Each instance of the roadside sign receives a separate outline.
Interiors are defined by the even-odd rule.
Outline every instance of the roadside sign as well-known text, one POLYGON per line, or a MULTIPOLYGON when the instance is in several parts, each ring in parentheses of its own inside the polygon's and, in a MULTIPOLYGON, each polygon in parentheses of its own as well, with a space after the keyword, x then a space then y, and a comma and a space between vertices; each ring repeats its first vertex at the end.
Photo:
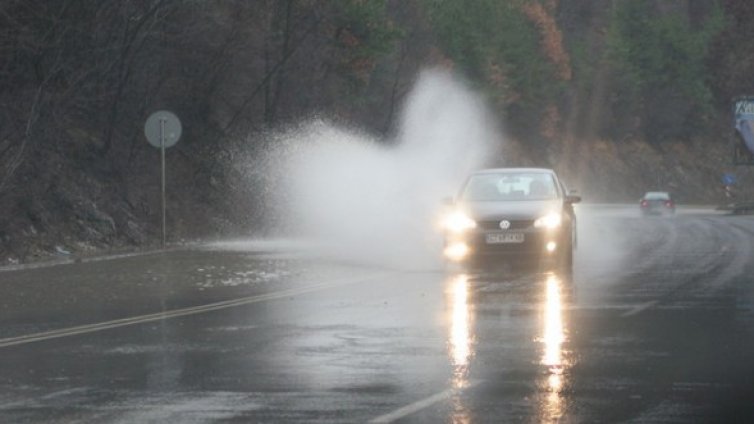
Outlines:
POLYGON ((150 144, 160 149, 161 153, 161 192, 162 226, 162 247, 164 248, 166 244, 166 190, 165 155, 165 149, 174 145, 177 143, 182 133, 182 128, 181 123, 177 116, 171 112, 163 110, 154 113, 147 119, 144 129, 146 138, 150 144))
POLYGON ((754 97, 748 96, 734 98, 733 105, 733 109, 735 136, 733 156, 734 156, 734 164, 739 165, 754 165, 754 97))
POLYGON ((735 175, 730 173, 724 173, 722 179, 723 185, 728 186, 736 184, 737 180, 735 175))
POLYGON ((164 138, 164 147, 167 148, 171 147, 177 143, 182 133, 182 126, 178 117, 170 111, 163 110, 156 112, 149 116, 144 126, 145 135, 149 143, 155 147, 161 148, 164 138))

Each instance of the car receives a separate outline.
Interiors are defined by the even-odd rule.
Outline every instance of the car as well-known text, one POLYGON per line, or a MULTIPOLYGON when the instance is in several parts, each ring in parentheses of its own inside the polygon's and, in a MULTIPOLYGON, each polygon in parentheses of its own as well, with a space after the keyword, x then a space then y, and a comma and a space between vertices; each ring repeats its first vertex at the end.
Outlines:
POLYGON ((640 210, 643 216, 654 215, 675 215, 675 203, 671 196, 668 192, 658 191, 653 191, 651 192, 646 192, 644 196, 639 201, 640 210))
POLYGON ((469 175, 455 198, 446 199, 448 209, 442 221, 444 236, 444 255, 450 262, 469 263, 484 261, 511 260, 520 262, 553 265, 567 271, 572 269, 577 223, 573 205, 581 201, 580 197, 573 192, 569 192, 553 170, 541 168, 496 168, 480 170, 469 175))

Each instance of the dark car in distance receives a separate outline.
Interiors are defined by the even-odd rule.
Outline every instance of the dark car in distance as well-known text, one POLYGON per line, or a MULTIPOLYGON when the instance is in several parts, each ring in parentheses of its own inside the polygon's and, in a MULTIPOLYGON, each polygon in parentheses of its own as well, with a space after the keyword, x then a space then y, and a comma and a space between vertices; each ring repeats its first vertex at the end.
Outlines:
POLYGON ((507 259, 553 265, 570 271, 573 260, 573 252, 576 242, 576 217, 572 206, 581 200, 579 196, 569 193, 554 171, 550 169, 534 168, 498 168, 476 171, 467 178, 456 198, 449 201, 451 207, 443 221, 445 237, 444 255, 449 261, 466 263, 487 260, 507 259))
POLYGON ((675 215, 675 203, 674 201, 668 192, 656 191, 652 192, 648 192, 640 199, 639 204, 641 212, 643 216, 656 215, 675 215))

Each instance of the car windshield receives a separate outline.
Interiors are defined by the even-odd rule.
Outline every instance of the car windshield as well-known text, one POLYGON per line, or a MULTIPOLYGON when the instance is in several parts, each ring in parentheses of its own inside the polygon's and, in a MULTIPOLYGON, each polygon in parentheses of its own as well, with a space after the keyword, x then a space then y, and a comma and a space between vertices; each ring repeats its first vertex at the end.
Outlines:
POLYGON ((539 200, 549 200, 557 198, 558 193, 552 174, 539 172, 531 172, 529 173, 500 173, 478 174, 470 177, 462 192, 461 199, 467 201, 516 201, 539 200))
POLYGON ((670 198, 669 194, 666 192, 650 192, 646 193, 644 198, 647 200, 669 200, 670 198))

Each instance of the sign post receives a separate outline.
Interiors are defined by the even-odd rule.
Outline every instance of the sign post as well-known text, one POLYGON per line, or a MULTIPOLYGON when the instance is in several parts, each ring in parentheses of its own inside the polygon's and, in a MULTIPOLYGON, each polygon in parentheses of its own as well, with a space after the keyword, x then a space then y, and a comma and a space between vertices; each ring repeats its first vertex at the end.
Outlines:
POLYGON ((735 194, 733 188, 737 181, 736 176, 731 173, 723 173, 722 181, 724 188, 726 198, 731 199, 735 198, 735 194))
POLYGON ((171 147, 176 144, 182 133, 182 128, 181 123, 177 116, 171 112, 167 111, 158 111, 149 116, 145 124, 145 134, 147 139, 150 144, 160 149, 161 153, 161 241, 163 249, 166 244, 166 194, 165 149, 171 147))

